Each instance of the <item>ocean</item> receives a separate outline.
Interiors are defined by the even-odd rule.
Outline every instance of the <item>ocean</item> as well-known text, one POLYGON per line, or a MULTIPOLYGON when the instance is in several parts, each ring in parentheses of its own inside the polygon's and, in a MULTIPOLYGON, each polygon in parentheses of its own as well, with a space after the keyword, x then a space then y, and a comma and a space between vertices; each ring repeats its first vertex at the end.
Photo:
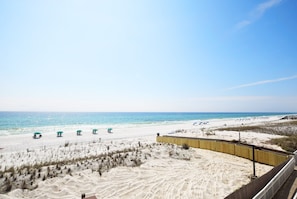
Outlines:
POLYGON ((174 123, 178 123, 188 121, 194 121, 215 119, 230 118, 259 117, 293 114, 291 113, 274 113, 270 112, 262 113, 258 112, 254 113, 242 113, 238 112, 218 113, 212 112, 208 113, 204 112, 159 112, 0 112, 0 136, 32 133, 36 131, 42 131, 43 133, 61 131, 75 131, 75 129, 109 128, 126 127, 130 127, 144 125, 150 125, 174 123))

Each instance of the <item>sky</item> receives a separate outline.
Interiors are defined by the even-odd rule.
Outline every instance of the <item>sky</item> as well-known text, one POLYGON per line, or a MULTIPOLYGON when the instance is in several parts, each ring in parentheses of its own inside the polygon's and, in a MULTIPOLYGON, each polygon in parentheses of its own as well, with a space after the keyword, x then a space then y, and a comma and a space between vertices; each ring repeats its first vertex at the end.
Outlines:
POLYGON ((214 0, 189 0, 185 1, 175 0, 94 0, 78 1, 74 0, 12 1, 0 0, 0 111, 66 111, 127 112, 297 112, 297 28, 296 24, 297 14, 297 0, 251 0, 247 1, 229 0, 220 1, 214 0))

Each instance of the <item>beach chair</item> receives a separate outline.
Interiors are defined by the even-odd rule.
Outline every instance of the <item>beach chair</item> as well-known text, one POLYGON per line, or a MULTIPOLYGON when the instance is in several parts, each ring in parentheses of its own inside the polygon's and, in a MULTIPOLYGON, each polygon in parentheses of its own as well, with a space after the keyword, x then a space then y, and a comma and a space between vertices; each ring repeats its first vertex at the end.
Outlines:
POLYGON ((93 129, 92 132, 93 134, 97 134, 98 129, 93 129))
POLYGON ((42 134, 39 132, 35 132, 33 136, 34 139, 38 139, 42 137, 42 134))
POLYGON ((77 135, 80 136, 82 131, 83 130, 77 130, 77 135))
POLYGON ((112 128, 108 128, 107 131, 108 133, 112 133, 112 128))
POLYGON ((62 137, 63 131, 58 131, 57 133, 57 137, 62 137))

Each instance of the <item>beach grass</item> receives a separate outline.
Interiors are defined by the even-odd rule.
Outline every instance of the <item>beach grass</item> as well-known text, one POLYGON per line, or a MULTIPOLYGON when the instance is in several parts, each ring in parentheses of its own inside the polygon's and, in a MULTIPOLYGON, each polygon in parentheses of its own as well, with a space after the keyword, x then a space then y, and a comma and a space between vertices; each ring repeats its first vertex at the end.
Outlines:
MULTIPOLYGON (((36 163, 33 165, 23 165, 16 168, 13 166, 8 168, 4 168, 4 171, 0 171, 0 194, 9 192, 13 189, 19 188, 22 189, 27 189, 31 190, 37 188, 38 179, 45 181, 46 179, 61 176, 63 176, 67 174, 71 175, 72 171, 75 168, 76 171, 88 169, 96 170, 93 165, 97 165, 98 170, 97 170, 100 174, 113 168, 119 166, 135 167, 142 165, 141 155, 142 153, 136 155, 137 152, 143 152, 141 150, 152 146, 148 144, 144 145, 139 144, 139 147, 128 147, 121 150, 109 151, 106 153, 95 155, 87 155, 83 157, 72 158, 58 161, 58 160, 43 162, 36 163), (76 164, 76 168, 72 166, 76 164)), ((71 144, 68 143, 66 147, 67 147, 71 144)))
POLYGON ((269 143, 274 144, 275 144, 281 147, 285 150, 289 152, 293 152, 297 150, 297 135, 291 135, 286 137, 280 138, 275 138, 270 140, 269 143))
POLYGON ((278 138, 274 138, 267 142, 270 144, 274 144, 279 146, 283 149, 289 152, 293 152, 297 150, 297 120, 294 120, 290 121, 283 121, 276 123, 269 123, 258 125, 245 125, 230 127, 219 128, 216 130, 223 131, 236 131, 241 132, 250 131, 269 134, 280 135, 284 136, 286 137, 278 138))

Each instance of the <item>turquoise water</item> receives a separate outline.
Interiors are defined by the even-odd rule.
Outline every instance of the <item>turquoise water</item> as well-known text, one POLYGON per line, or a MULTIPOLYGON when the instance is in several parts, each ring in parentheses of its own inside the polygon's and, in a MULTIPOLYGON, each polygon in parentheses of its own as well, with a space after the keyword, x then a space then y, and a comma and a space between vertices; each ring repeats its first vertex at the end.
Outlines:
POLYGON ((229 118, 256 117, 292 114, 290 113, 193 113, 186 112, 188 113, 172 113, 174 112, 166 113, 125 113, 121 112, 119 113, 113 112, 101 113, 85 112, 87 113, 80 112, 74 113, 76 112, 0 112, 0 135, 31 133, 36 130, 41 129, 47 131, 54 131, 58 129, 73 127, 77 128, 81 126, 96 127, 101 128, 119 126, 130 126, 145 125, 162 124, 173 123, 185 121, 202 120, 229 118))

